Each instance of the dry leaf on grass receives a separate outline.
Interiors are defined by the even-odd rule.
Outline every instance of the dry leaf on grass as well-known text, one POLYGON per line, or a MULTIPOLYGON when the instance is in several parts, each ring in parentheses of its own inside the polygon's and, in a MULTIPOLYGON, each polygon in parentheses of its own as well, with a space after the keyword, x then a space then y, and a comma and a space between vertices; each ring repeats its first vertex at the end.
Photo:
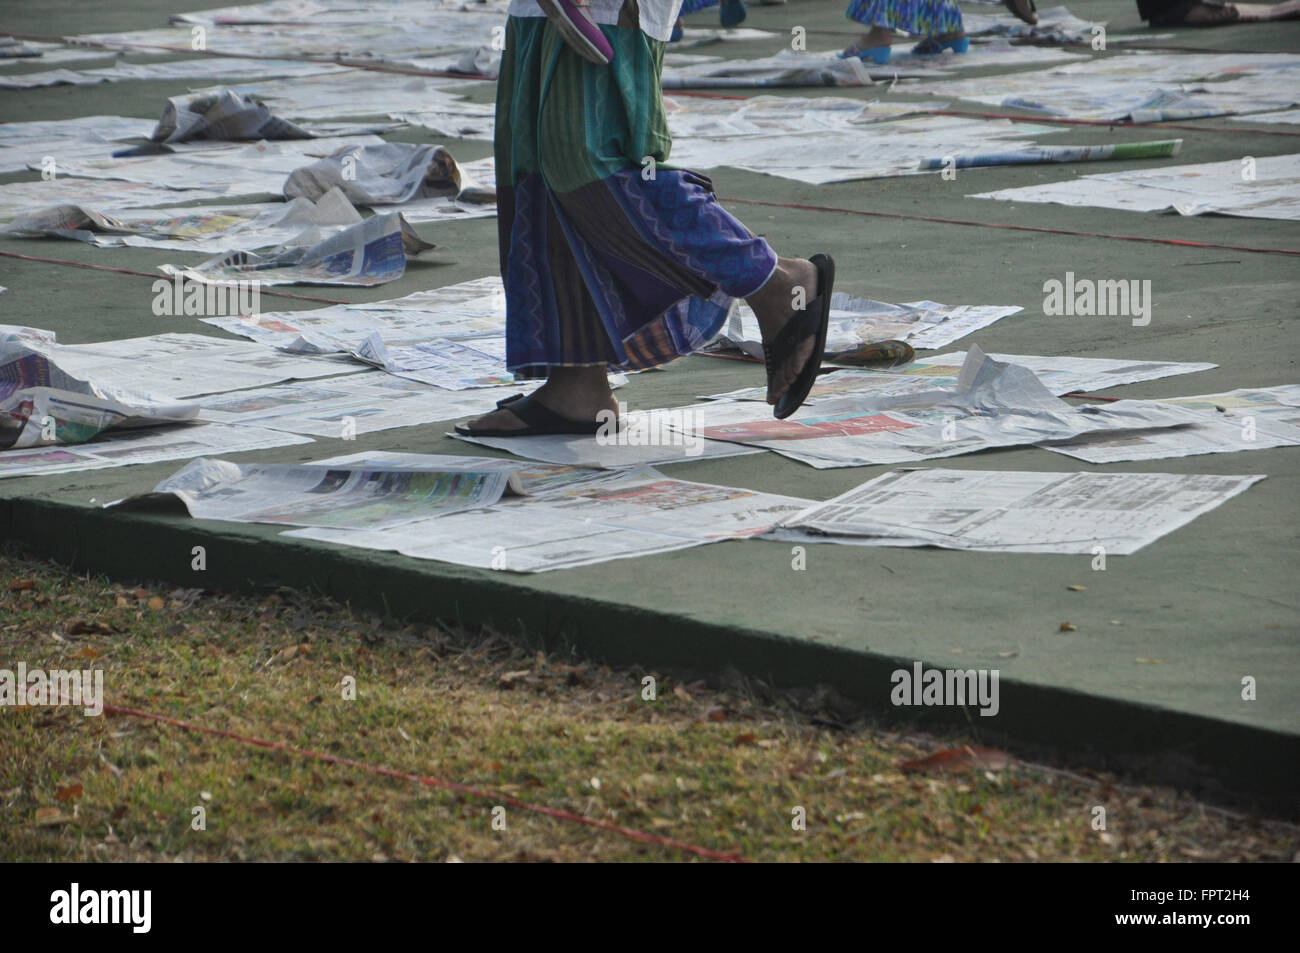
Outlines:
POLYGON ((74 800, 82 795, 83 791, 83 784, 77 783, 57 790, 55 794, 56 799, 62 802, 74 800))
POLYGON ((897 767, 904 772, 940 773, 950 771, 977 769, 996 771, 1007 767, 1012 759, 1007 753, 993 748, 966 745, 958 748, 944 749, 925 758, 900 762, 897 767))

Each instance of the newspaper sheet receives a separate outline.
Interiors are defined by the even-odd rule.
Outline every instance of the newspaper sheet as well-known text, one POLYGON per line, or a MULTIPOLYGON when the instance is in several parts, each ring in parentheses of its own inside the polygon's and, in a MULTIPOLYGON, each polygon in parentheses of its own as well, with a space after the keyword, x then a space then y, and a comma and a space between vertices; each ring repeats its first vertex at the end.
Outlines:
MULTIPOLYGON (((57 174, 90 179, 120 180, 177 189, 158 205, 209 197, 191 194, 204 190, 215 193, 215 197, 232 198, 248 195, 280 196, 285 180, 294 170, 348 146, 362 146, 384 142, 376 135, 350 135, 315 139, 234 143, 199 140, 166 147, 170 151, 160 154, 86 159, 71 157, 58 161, 57 174)), ((91 192, 87 195, 92 203, 111 207, 116 204, 91 192)), ((85 183, 93 188, 104 183, 85 183)), ((44 204, 53 204, 53 197, 44 204)))
POLYGON ((512 493, 539 499, 567 490, 590 481, 606 479, 606 473, 600 469, 539 463, 510 458, 381 451, 359 451, 309 462, 305 465, 321 467, 374 468, 391 470, 408 469, 441 472, 459 471, 502 472, 510 474, 512 493))
POLYGON ((1300 56, 1293 54, 1166 54, 1134 52, 1118 56, 1097 57, 1051 69, 924 83, 908 91, 1037 111, 1060 117, 1144 123, 1283 109, 1300 100, 1296 92, 1300 56), (1221 81, 1228 77, 1239 77, 1229 82, 1221 81))
POLYGON ((51 356, 67 373, 103 386, 145 395, 158 400, 177 399, 244 388, 264 386, 290 379, 308 379, 357 372, 359 366, 345 358, 300 356, 273 351, 252 342, 185 333, 164 334, 75 345, 44 344, 40 349, 51 356))
POLYGON ((227 197, 226 188, 197 188, 179 192, 169 188, 133 182, 68 177, 48 180, 0 184, 0 218, 11 218, 19 214, 36 211, 60 204, 80 204, 113 209, 116 214, 120 209, 171 205, 178 201, 211 201, 227 197))
POLYGON ((1090 21, 1074 16, 1064 5, 1037 11, 1037 24, 1026 24, 1013 14, 1003 13, 988 15, 963 12, 962 22, 966 33, 971 36, 1001 36, 1032 40, 1038 43, 1091 43, 1095 27, 1105 27, 1108 21, 1090 21))
MULTIPOLYGON (((194 81, 227 78, 246 80, 250 78, 287 78, 341 72, 345 68, 327 63, 311 63, 288 60, 269 60, 234 57, 206 57, 196 59, 146 63, 117 63, 110 67, 80 70, 59 69, 18 75, 0 76, 0 88, 24 89, 58 85, 86 86, 129 80, 156 81, 194 81)), ((99 53, 100 57, 113 54, 99 53)))
POLYGON ((0 451, 0 477, 37 475, 96 469, 240 452, 309 443, 311 438, 252 426, 232 426, 214 423, 192 423, 140 429, 110 430, 89 442, 72 446, 50 446, 21 450, 0 451))
POLYGON ((226 17, 207 11, 172 17, 173 27, 73 38, 90 39, 110 46, 129 49, 145 46, 163 46, 189 53, 192 25, 205 26, 208 51, 269 57, 304 56, 395 63, 488 45, 501 35, 493 30, 505 24, 505 9, 498 4, 474 4, 462 10, 454 5, 415 0, 339 4, 332 2, 314 3, 294 16, 278 16, 262 12, 259 5, 240 8, 244 12, 226 17))
POLYGON ((541 381, 520 381, 505 387, 448 391, 378 371, 366 371, 346 376, 308 382, 295 382, 201 398, 201 418, 228 423, 251 423, 261 427, 323 437, 350 439, 360 434, 480 416, 495 409, 497 401, 534 390, 541 381))
MULTIPOLYGON (((1213 363, 1122 360, 990 353, 991 360, 1027 367, 1054 396, 1061 396, 1074 392, 1086 392, 1216 368, 1213 363)), ((819 377, 805 403, 812 404, 860 394, 866 396, 893 396, 955 386, 967 356, 965 350, 913 360, 910 364, 888 369, 843 368, 819 377)), ((710 396, 709 400, 766 400, 766 387, 754 387, 710 396)))
POLYGON ((1046 449, 1097 464, 1263 449, 1300 445, 1300 385, 1286 385, 1281 387, 1240 389, 1224 393, 1162 399, 1157 403, 1175 406, 1195 412, 1199 418, 1192 426, 1165 430, 1144 431, 1117 435, 1086 436, 1063 443, 1041 445, 1046 449))
POLYGON ((675 142, 671 160, 677 166, 700 169, 727 166, 813 184, 820 184, 890 176, 932 174, 918 167, 923 160, 935 157, 988 151, 993 144, 1000 152, 1033 149, 1035 138, 1061 132, 1061 127, 998 120, 921 114, 885 122, 859 123, 852 129, 831 129, 799 139, 799 148, 792 148, 789 134, 690 138, 675 142))
POLYGON ((409 556, 517 572, 534 572, 568 568, 680 549, 712 542, 756 536, 807 506, 807 500, 728 487, 674 480, 645 467, 630 472, 618 471, 541 497, 507 500, 488 510, 438 517, 384 531, 313 529, 289 531, 283 535, 375 549, 394 550, 409 556))
POLYGON ((1022 202, 1037 202, 1143 211, 1173 210, 1183 215, 1214 214, 1241 217, 1300 220, 1300 154, 1277 156, 1263 156, 1209 163, 1083 176, 1068 181, 975 194, 969 197, 1022 202))
POLYGON ((405 272, 407 255, 415 255, 434 246, 422 240, 398 212, 369 217, 351 226, 310 227, 292 240, 262 254, 242 250, 228 252, 191 267, 164 264, 159 267, 164 273, 207 284, 253 281, 266 285, 294 284, 345 285, 369 287, 400 279, 405 272))
POLYGON ((674 143, 687 138, 715 139, 736 137, 793 134, 803 135, 855 128, 858 124, 884 121, 941 108, 941 104, 886 103, 834 96, 796 97, 761 95, 742 100, 697 98, 664 96, 664 106, 674 143))
POLYGON ((757 59, 711 59, 687 64, 666 62, 663 71, 663 88, 752 88, 830 86, 864 86, 901 78, 941 77, 963 69, 1016 66, 1042 62, 1061 63, 1083 59, 1084 55, 1051 48, 1012 45, 1003 40, 973 43, 967 54, 912 55, 910 45, 893 53, 888 64, 880 65, 856 59, 840 59, 838 51, 796 52, 786 49, 774 55, 757 59))
POLYGON ((314 202, 306 198, 296 198, 287 202, 120 211, 112 212, 80 205, 62 205, 23 214, 0 231, 22 237, 63 237, 84 241, 100 247, 133 246, 200 252, 224 252, 235 243, 248 250, 288 243, 309 227, 350 226, 363 218, 337 188, 314 202))
MULTIPOLYGON (((1001 306, 947 305, 927 300, 894 304, 857 297, 836 291, 832 296, 826 350, 832 352, 851 349, 863 343, 897 340, 905 341, 915 348, 937 348, 945 346, 1004 317, 1025 310, 1019 306, 1001 306)), ((746 303, 737 300, 723 329, 706 350, 740 350, 760 360, 763 355, 760 330, 756 316, 746 303)))
POLYGON ((19 329, 13 334, 0 332, 0 449, 7 450, 50 445, 83 443, 108 429, 143 427, 193 420, 199 411, 198 405, 159 401, 78 378, 66 372, 39 347, 48 347, 48 342, 26 336, 21 332, 32 329, 19 329))
POLYGON ((481 337, 468 341, 452 341, 436 339, 419 343, 389 348, 378 333, 372 333, 361 345, 350 352, 356 357, 399 377, 454 391, 476 388, 499 387, 513 383, 514 375, 507 367, 505 354, 506 344, 504 337, 481 337))
POLYGON ((460 97, 462 91, 473 88, 480 82, 467 77, 444 77, 404 75, 363 69, 353 69, 343 73, 298 79, 245 82, 232 88, 236 91, 270 103, 279 114, 300 121, 319 121, 326 118, 390 117, 396 118, 414 114, 447 112, 467 120, 486 118, 481 107, 460 97))
POLYGON ((511 471, 500 467, 487 469, 387 467, 367 465, 329 466, 245 463, 206 458, 195 460, 157 485, 151 493, 119 502, 129 507, 154 505, 161 495, 179 499, 192 517, 223 521, 380 530, 423 519, 491 506, 508 491, 520 493, 519 485, 511 483, 511 471))
POLYGON ((372 206, 404 203, 416 199, 445 197, 469 204, 495 203, 495 190, 481 187, 444 147, 426 144, 384 143, 385 144, 349 147, 293 171, 284 184, 284 195, 288 198, 299 196, 316 199, 333 189, 340 189, 354 203, 372 206))
POLYGON ((721 402, 701 404, 692 419, 697 436, 771 449, 817 468, 909 462, 963 454, 994 448, 1068 439, 1086 432, 1143 429, 1184 425, 1193 421, 1190 411, 1135 401, 1075 407, 1052 395, 1028 368, 996 362, 972 346, 954 388, 883 397, 859 395, 824 401, 787 420, 773 420, 768 407, 752 402, 721 402))
POLYGON ((894 546, 930 545, 944 548, 997 552, 1048 553, 1088 555, 1130 555, 1248 489, 1264 475, 1232 476, 1148 473, 1067 473, 932 469, 891 471, 825 503, 815 504, 786 522, 778 538, 894 546))
POLYGON ((203 319, 206 323, 279 349, 300 353, 333 353, 357 349, 376 331, 387 346, 411 345, 437 338, 459 341, 503 336, 505 329, 505 292, 499 277, 492 276, 416 293, 401 298, 351 305, 335 305, 316 309, 203 319))
POLYGON ((134 138, 147 137, 154 125, 152 121, 138 118, 112 115, 94 115, 62 120, 32 120, 0 124, 0 148, 24 144, 32 145, 51 140, 92 141, 105 143, 134 138))
POLYGON ((59 162, 71 158, 90 158, 103 157, 122 147, 121 140, 146 137, 153 126, 147 121, 111 116, 98 116, 75 120, 6 123, 0 125, 0 171, 5 173, 21 171, 34 167, 45 170, 53 159, 53 170, 57 175, 59 162))

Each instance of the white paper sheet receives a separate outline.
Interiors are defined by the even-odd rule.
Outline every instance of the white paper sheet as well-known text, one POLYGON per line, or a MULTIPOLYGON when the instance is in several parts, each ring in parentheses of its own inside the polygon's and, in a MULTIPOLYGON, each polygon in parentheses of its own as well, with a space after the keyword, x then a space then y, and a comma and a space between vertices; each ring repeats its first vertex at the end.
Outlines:
POLYGON ((109 387, 68 374, 50 355, 53 339, 37 329, 14 328, 11 334, 7 328, 0 328, 0 450, 23 449, 38 446, 85 443, 106 430, 144 427, 189 421, 198 416, 198 405, 156 400, 148 396, 109 387), (28 331, 37 331, 37 338, 30 335, 28 331))
POLYGON ((685 548, 712 542, 753 537, 804 508, 809 501, 735 488, 673 480, 648 468, 616 473, 552 493, 543 498, 507 500, 486 511, 450 515, 378 532, 312 529, 291 531, 282 535, 377 549, 394 550, 409 556, 517 572, 532 572, 567 568, 685 548))
POLYGON ((73 446, 52 446, 0 452, 0 477, 24 476, 96 469, 240 452, 309 443, 312 439, 293 434, 250 426, 231 426, 214 423, 194 423, 155 428, 109 431, 94 441, 73 446))
POLYGON ((1126 120, 1143 123, 1282 109, 1299 101, 1297 79, 1300 75, 1300 56, 1293 54, 1181 54, 1135 51, 1116 56, 1097 57, 1051 69, 932 82, 910 87, 908 91, 993 105, 1026 109, 1060 117, 1101 120, 1126 120))
POLYGON ((183 398, 250 387, 259 387, 289 379, 307 379, 355 372, 361 368, 350 360, 330 357, 307 357, 276 352, 251 342, 187 333, 166 333, 157 335, 84 344, 54 346, 48 353, 70 374, 123 390, 145 393, 156 398, 183 398))
POLYGON ((506 387, 448 391, 379 371, 366 371, 341 377, 307 382, 296 382, 200 398, 201 418, 228 423, 250 423, 258 426, 302 434, 345 439, 378 431, 474 417, 493 411, 498 401, 521 392, 528 393, 540 385, 541 381, 521 381, 506 387))
MULTIPOLYGON (((921 349, 943 347, 1006 316, 1018 313, 1024 309, 1019 306, 946 305, 930 301, 921 301, 891 304, 834 292, 831 301, 832 306, 826 346, 828 352, 852 349, 862 343, 901 340, 921 349)), ((753 357, 762 358, 761 334, 756 316, 746 303, 737 300, 723 329, 708 349, 739 349, 753 357)))
POLYGON ((288 202, 167 208, 152 210, 109 210, 75 205, 65 205, 42 209, 20 216, 0 231, 22 237, 64 237, 83 241, 101 247, 131 246, 211 253, 227 251, 236 244, 247 251, 289 242, 309 227, 343 226, 360 222, 363 218, 337 189, 315 202, 301 197, 288 202))
POLYGON ((1264 475, 1230 476, 1146 473, 1064 473, 933 469, 891 471, 827 502, 814 505, 786 522, 779 538, 894 546, 930 545, 945 548, 996 552, 1051 553, 1103 556, 1130 555, 1248 489, 1264 475))
POLYGON ((1253 157, 1248 165, 1243 159, 1084 176, 1068 181, 974 194, 972 198, 1146 211, 1173 210, 1183 215, 1218 214, 1227 216, 1292 220, 1300 219, 1300 154, 1253 157))
POLYGON ((165 495, 180 500, 191 516, 202 519, 301 526, 382 530, 433 517, 479 509, 497 503, 511 487, 510 470, 497 466, 487 469, 360 466, 336 466, 242 463, 207 458, 196 460, 159 483, 151 493, 121 501, 113 505, 148 506, 165 495))
MULTIPOLYGON (((1029 368, 1052 395, 1061 396, 1074 392, 1086 392, 1216 368, 1213 363, 1126 360, 989 353, 988 358, 1029 368)), ((845 368, 820 375, 805 403, 813 404, 858 394, 869 396, 893 396, 955 386, 967 355, 965 350, 915 359, 912 363, 889 369, 845 368)), ((713 395, 709 399, 734 400, 766 400, 766 387, 755 387, 713 395)))
POLYGON ((995 362, 972 346, 955 388, 891 396, 855 396, 821 402, 785 420, 773 420, 767 407, 753 402, 718 402, 700 405, 693 431, 700 436, 771 449, 817 468, 910 462, 1071 437, 1091 431, 1145 429, 1191 423, 1189 411, 1131 401, 1075 407, 1052 395, 1027 368, 995 362))
POLYGON ((1300 385, 1286 385, 1272 388, 1249 388, 1214 394, 1162 399, 1149 403, 1175 406, 1194 412, 1198 420, 1189 427, 1111 435, 1086 436, 1063 443, 1041 445, 1046 449, 1096 464, 1254 450, 1300 445, 1300 385))
POLYGON ((852 129, 832 129, 801 139, 794 149, 789 134, 691 138, 675 142, 671 161, 681 167, 701 169, 727 166, 813 184, 821 184, 889 176, 931 174, 917 168, 921 161, 932 157, 989 151, 991 143, 1001 152, 1033 148, 1034 138, 1061 132, 1061 126, 948 116, 919 115, 886 122, 861 123, 852 129))
POLYGON ((204 284, 219 284, 243 281, 267 285, 288 284, 374 286, 399 279, 405 272, 407 256, 432 248, 432 244, 422 240, 399 212, 373 216, 345 226, 315 226, 305 229, 288 242, 261 253, 243 250, 230 251, 193 266, 185 267, 166 264, 159 266, 164 273, 204 284))

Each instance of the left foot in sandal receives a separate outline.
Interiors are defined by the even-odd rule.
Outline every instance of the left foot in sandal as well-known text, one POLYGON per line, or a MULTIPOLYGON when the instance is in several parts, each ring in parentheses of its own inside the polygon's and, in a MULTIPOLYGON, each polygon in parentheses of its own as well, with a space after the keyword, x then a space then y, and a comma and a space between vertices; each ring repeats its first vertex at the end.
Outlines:
MULTIPOLYGON (((602 410, 617 413, 617 404, 609 387, 605 366, 554 368, 549 379, 529 396, 533 404, 539 404, 560 418, 574 422, 574 431, 590 422, 593 433, 602 410)), ((530 426, 510 410, 510 401, 505 401, 494 411, 457 427, 458 432, 468 435, 489 431, 493 432, 518 431, 522 434, 530 430, 530 426)))

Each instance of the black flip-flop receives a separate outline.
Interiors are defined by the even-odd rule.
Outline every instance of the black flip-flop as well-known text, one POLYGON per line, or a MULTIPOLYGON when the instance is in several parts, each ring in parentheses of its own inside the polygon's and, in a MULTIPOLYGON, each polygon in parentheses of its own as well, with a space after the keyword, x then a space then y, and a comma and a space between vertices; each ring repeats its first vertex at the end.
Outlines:
POLYGON ((478 430, 457 424, 454 429, 463 436, 486 437, 505 437, 566 434, 583 435, 595 435, 602 426, 601 422, 577 420, 563 417, 529 396, 518 394, 497 402, 497 407, 509 410, 524 424, 523 428, 511 429, 495 428, 478 430))
POLYGON ((818 294, 788 321, 771 345, 764 343, 764 358, 769 384, 776 369, 784 364, 799 345, 810 337, 815 337, 814 349, 790 387, 776 403, 773 413, 778 420, 792 415, 803 403, 816 380, 824 353, 829 320, 830 304, 835 272, 833 259, 829 255, 815 254, 810 260, 816 268, 818 276, 818 294))
POLYGON ((1004 6, 1025 23, 1036 26, 1038 21, 1034 0, 1003 0, 1004 6))

